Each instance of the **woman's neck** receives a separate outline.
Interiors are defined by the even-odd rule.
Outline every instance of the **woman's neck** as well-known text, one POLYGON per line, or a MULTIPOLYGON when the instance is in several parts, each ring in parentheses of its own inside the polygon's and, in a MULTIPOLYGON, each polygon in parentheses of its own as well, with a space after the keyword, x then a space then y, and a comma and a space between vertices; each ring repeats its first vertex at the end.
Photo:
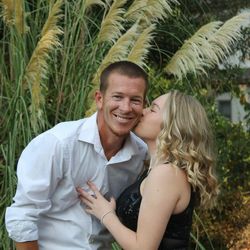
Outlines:
POLYGON ((156 142, 154 141, 146 141, 147 146, 148 148, 148 152, 150 156, 151 160, 155 155, 156 151, 156 142))
POLYGON ((155 162, 156 147, 156 142, 154 141, 145 141, 148 147, 148 152, 150 156, 150 165, 149 167, 151 168, 153 164, 154 160, 155 162))

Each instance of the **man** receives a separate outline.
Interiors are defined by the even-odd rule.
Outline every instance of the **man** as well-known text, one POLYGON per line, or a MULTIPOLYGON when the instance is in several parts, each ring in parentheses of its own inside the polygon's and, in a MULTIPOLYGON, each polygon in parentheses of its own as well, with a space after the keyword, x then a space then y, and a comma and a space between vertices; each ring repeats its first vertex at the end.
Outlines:
POLYGON ((96 92, 95 99, 98 111, 90 117, 76 121, 64 122, 59 124, 32 140, 24 150, 19 160, 17 169, 18 183, 16 194, 12 206, 7 208, 6 215, 6 227, 10 236, 15 242, 18 250, 53 250, 110 249, 110 245, 104 245, 107 240, 105 229, 98 220, 85 213, 76 191, 76 187, 88 188, 87 181, 90 180, 94 182, 103 194, 117 198, 123 189, 135 181, 138 174, 141 170, 146 153, 146 145, 130 131, 136 124, 141 116, 148 83, 147 76, 143 70, 136 64, 126 61, 112 63, 102 72, 100 80, 100 90, 96 92))

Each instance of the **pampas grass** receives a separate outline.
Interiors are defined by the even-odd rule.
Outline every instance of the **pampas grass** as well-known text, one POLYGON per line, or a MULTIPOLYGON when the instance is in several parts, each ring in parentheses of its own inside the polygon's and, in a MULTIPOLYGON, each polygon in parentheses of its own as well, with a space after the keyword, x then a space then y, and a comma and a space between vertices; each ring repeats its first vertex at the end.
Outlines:
POLYGON ((1 0, 0 4, 1 4, 2 9, 2 13, 1 14, 3 18, 4 21, 7 25, 14 24, 14 15, 15 9, 14 0, 1 0))
POLYGON ((115 40, 121 36, 121 31, 124 30, 123 24, 124 20, 123 15, 125 13, 125 9, 121 7, 128 1, 126 0, 114 0, 114 1, 109 10, 109 11, 103 20, 101 24, 101 26, 98 37, 98 42, 106 42, 104 41, 115 43, 115 40))
POLYGON ((148 54, 153 38, 153 32, 155 29, 155 24, 152 24, 141 33, 138 38, 135 42, 131 50, 128 55, 127 60, 131 61, 145 68, 148 66, 145 63, 147 54, 148 54))
MULTIPOLYGON (((137 31, 138 25, 136 22, 131 28, 127 30, 125 34, 122 35, 110 49, 102 61, 102 62, 97 72, 95 79, 97 79, 100 75, 101 71, 109 64, 113 62, 121 60, 126 59, 130 48, 133 46, 135 39, 137 35, 137 31)), ((94 84, 98 82, 96 81, 94 81, 94 84)))
POLYGON ((212 22, 205 25, 200 28, 192 37, 185 41, 181 48, 177 51, 165 68, 166 72, 170 73, 176 76, 180 81, 189 71, 195 74, 201 73, 205 73, 205 67, 212 65, 215 61, 218 62, 218 59, 212 48, 211 44, 209 42, 210 37, 214 34, 221 24, 221 22, 212 22), (211 60, 205 61, 208 56, 211 60))
POLYGON ((240 31, 241 27, 250 17, 250 13, 244 13, 236 16, 225 22, 222 26, 222 22, 212 22, 201 27, 192 37, 185 41, 183 45, 175 54, 165 68, 165 72, 172 74, 177 77, 179 81, 189 73, 196 75, 201 73, 206 74, 206 69, 213 67, 223 60, 228 56, 231 51, 232 47, 236 41, 240 38, 242 34, 240 31))
POLYGON ((15 2, 15 24, 17 29, 20 34, 23 34, 28 31, 28 28, 25 23, 25 14, 23 6, 24 6, 24 1, 20 0, 16 1, 15 2))
POLYGON ((165 0, 138 0, 133 2, 127 12, 126 12, 125 16, 128 20, 132 20, 135 21, 139 19, 142 19, 146 21, 146 23, 150 23, 165 19, 166 18, 170 15, 172 15, 172 9, 171 5, 174 4, 178 4, 178 1, 174 0, 167 1, 165 0))
POLYGON ((231 49, 234 44, 242 37, 241 27, 245 25, 244 24, 250 21, 250 11, 247 12, 243 13, 242 13, 236 16, 235 16, 224 23, 215 33, 210 39, 209 42, 215 45, 214 48, 217 51, 214 53, 218 54, 220 59, 222 60, 226 58, 231 52, 231 49))
POLYGON ((32 99, 31 108, 31 122, 34 132, 38 130, 39 125, 43 127, 44 123, 42 116, 42 107, 44 103, 44 98, 42 94, 41 88, 41 84, 42 80, 46 79, 48 68, 48 61, 50 58, 50 53, 53 49, 61 46, 58 35, 62 34, 62 30, 56 25, 61 16, 60 12, 63 0, 58 0, 54 5, 45 23, 41 32, 41 38, 32 54, 29 62, 26 67, 25 72, 23 84, 24 82, 24 88, 27 83, 30 87, 32 99))
POLYGON ((86 0, 85 3, 85 8, 87 9, 93 6, 94 5, 99 5, 105 7, 106 5, 106 3, 101 0, 86 0))
POLYGON ((25 14, 23 6, 24 6, 24 1, 22 0, 14 1, 16 0, 1 0, 2 12, 3 19, 7 25, 15 25, 15 26, 17 30, 20 34, 23 34, 28 31, 28 28, 25 21, 25 14))

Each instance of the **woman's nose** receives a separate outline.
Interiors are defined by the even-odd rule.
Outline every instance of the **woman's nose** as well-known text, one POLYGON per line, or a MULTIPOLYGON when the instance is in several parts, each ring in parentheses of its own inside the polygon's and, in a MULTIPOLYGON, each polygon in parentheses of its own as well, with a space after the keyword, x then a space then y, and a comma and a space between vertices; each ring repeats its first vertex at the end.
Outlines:
POLYGON ((142 114, 143 117, 147 112, 148 108, 144 108, 142 114))

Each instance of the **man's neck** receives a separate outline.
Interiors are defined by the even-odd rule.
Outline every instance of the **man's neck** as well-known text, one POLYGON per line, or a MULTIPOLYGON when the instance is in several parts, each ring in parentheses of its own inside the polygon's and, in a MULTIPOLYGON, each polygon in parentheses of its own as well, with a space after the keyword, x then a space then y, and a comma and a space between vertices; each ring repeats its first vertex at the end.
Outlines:
POLYGON ((112 131, 110 129, 107 125, 106 127, 103 117, 99 114, 97 117, 97 123, 100 139, 104 151, 105 157, 106 155, 107 160, 110 160, 123 146, 126 140, 126 137, 129 135, 120 135, 116 134, 112 131))
POLYGON ((114 136, 105 137, 105 141, 102 137, 100 134, 101 143, 103 147, 104 152, 107 159, 108 160, 109 160, 123 147, 125 140, 125 138, 123 138, 116 136, 112 135, 114 136))

